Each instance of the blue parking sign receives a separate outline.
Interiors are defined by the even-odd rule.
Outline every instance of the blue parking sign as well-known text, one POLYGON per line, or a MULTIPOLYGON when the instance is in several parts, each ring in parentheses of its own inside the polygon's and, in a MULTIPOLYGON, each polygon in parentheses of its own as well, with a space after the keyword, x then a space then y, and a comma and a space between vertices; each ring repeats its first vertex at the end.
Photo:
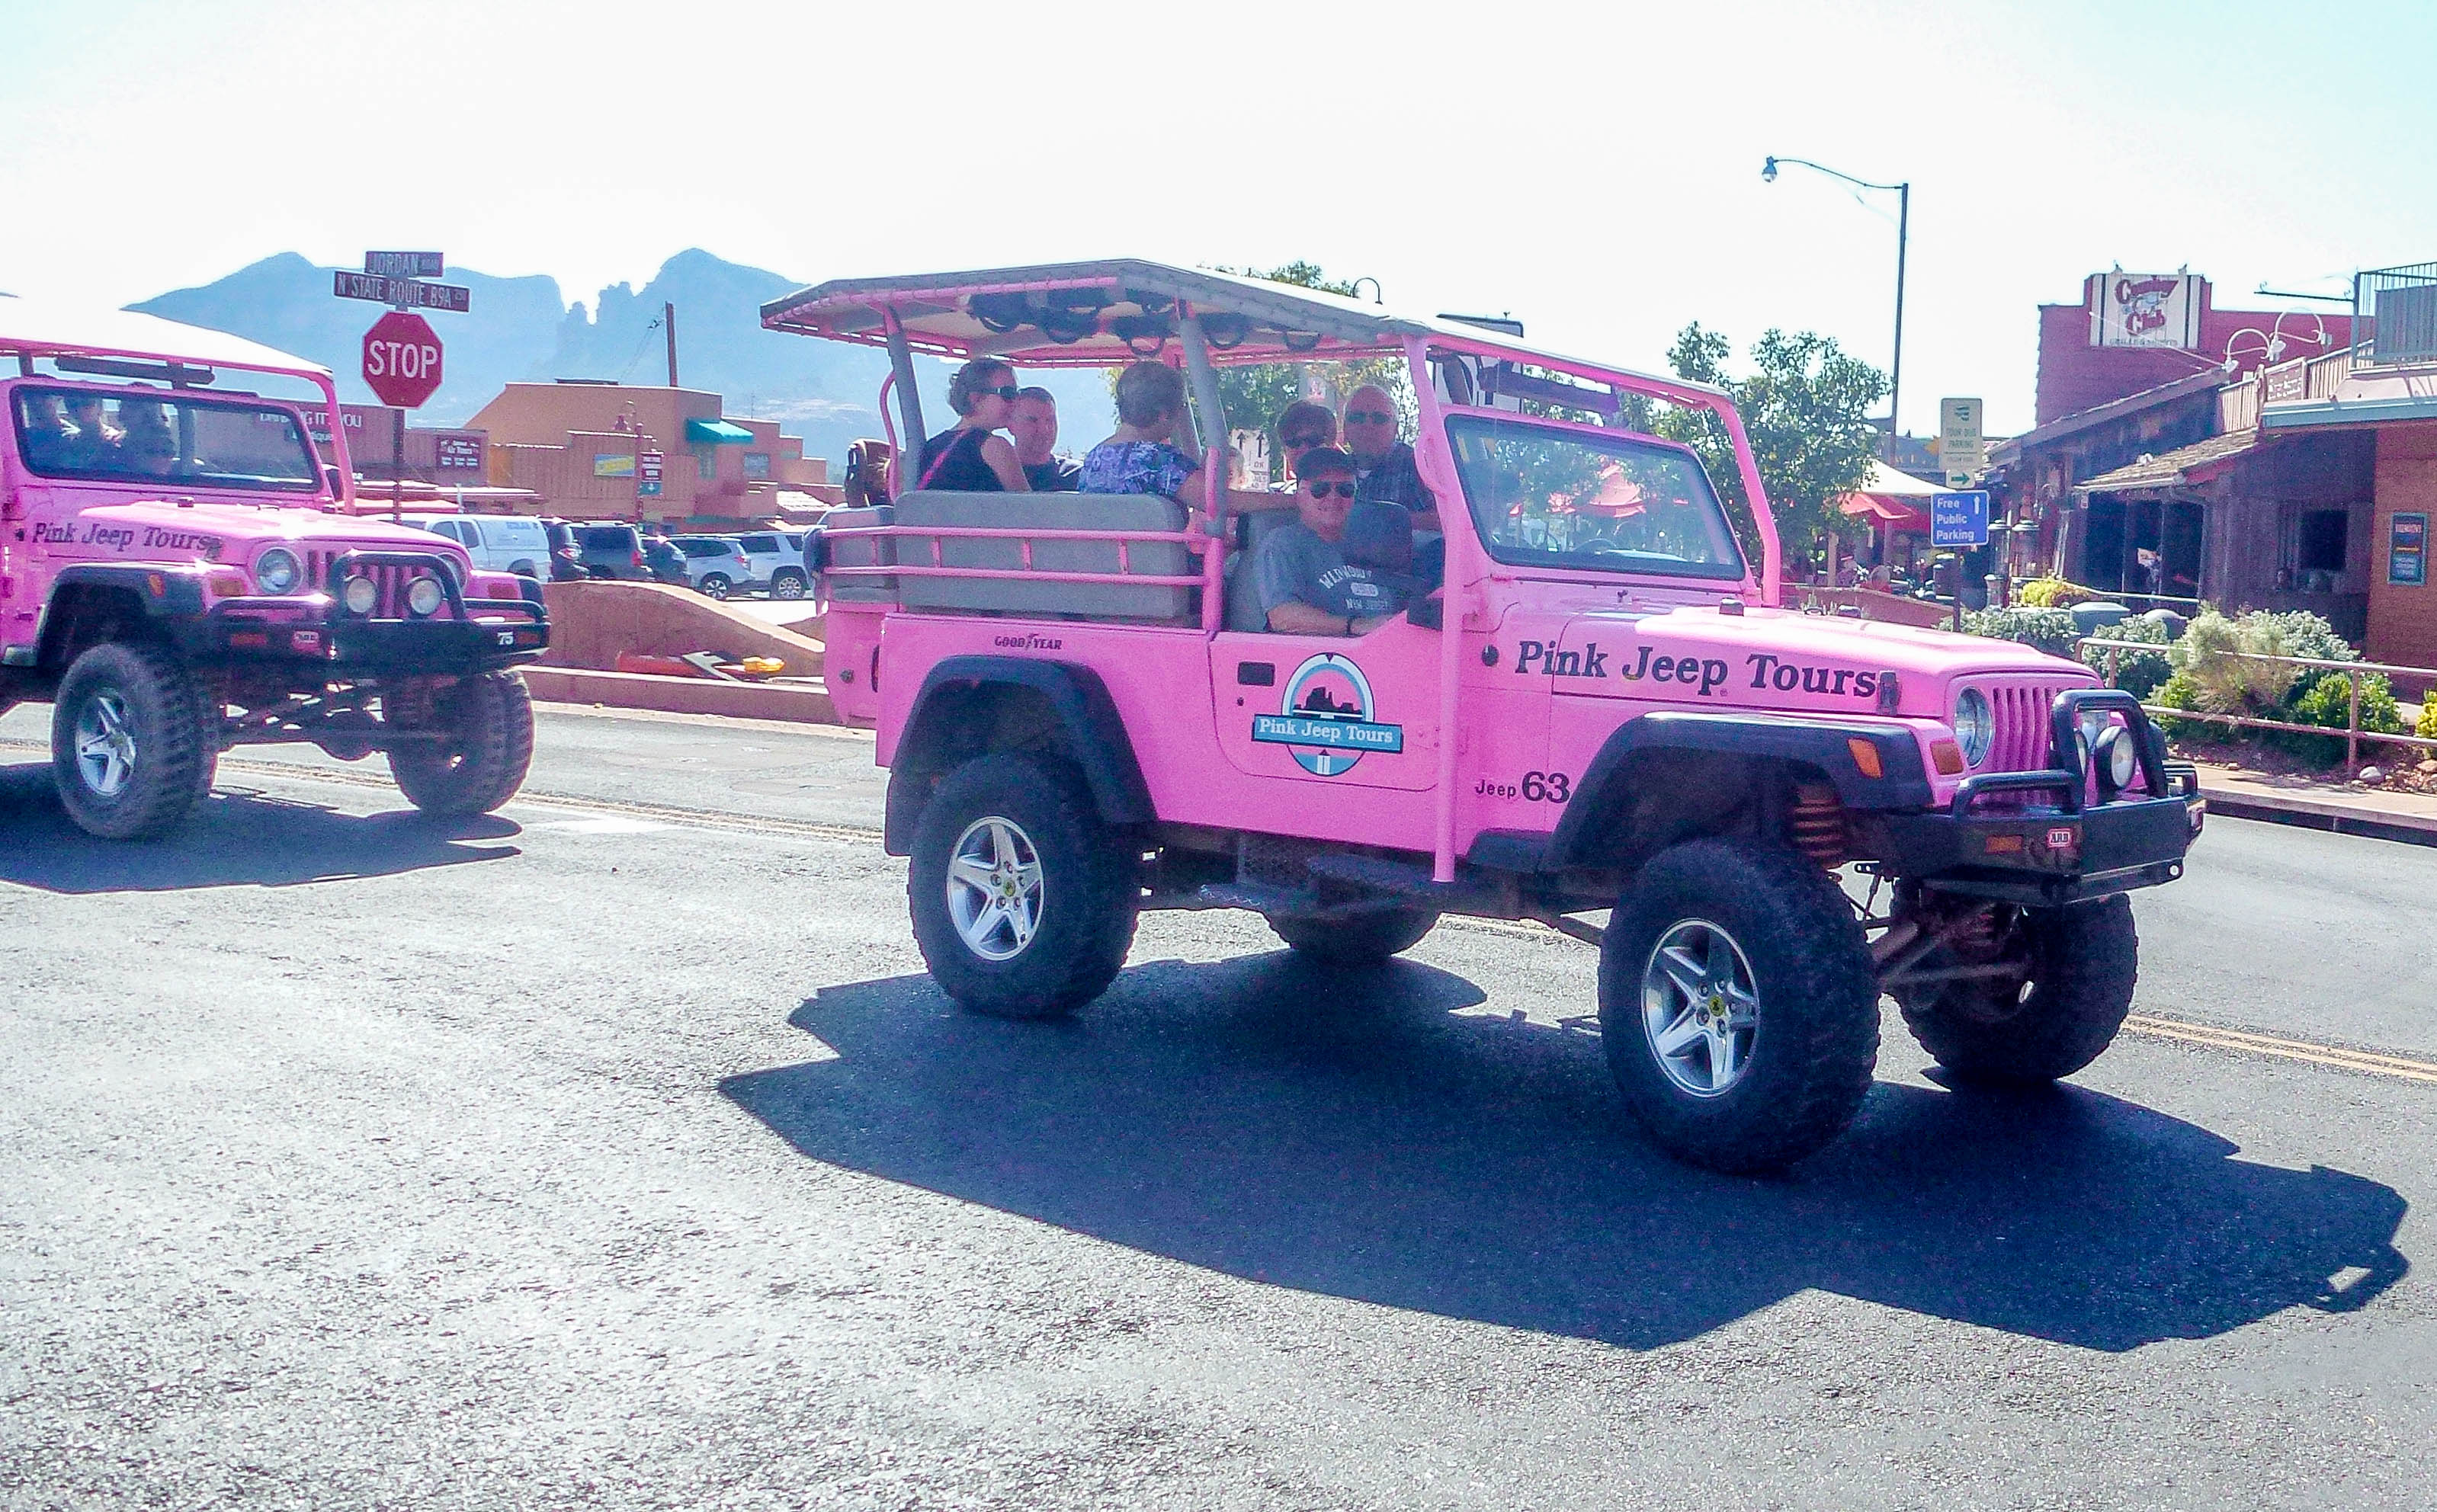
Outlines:
POLYGON ((1932 546, 1937 547, 1976 547, 1988 544, 1990 530, 1990 495, 1984 490, 1936 493, 1931 499, 1932 546))

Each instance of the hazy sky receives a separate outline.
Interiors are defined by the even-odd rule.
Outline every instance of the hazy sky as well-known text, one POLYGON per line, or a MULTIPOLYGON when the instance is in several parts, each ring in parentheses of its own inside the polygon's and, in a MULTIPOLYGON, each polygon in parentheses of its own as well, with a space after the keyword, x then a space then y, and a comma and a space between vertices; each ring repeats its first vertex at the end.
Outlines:
POLYGON ((2083 274, 2107 268, 2207 273, 2228 305, 2257 286, 2336 291, 2353 269, 2437 258, 2436 4, 1839 3, 1239 4, 592 4, 0 0, 0 289, 122 303, 206 280, 284 249, 342 264, 369 247, 434 247, 483 272, 554 274, 570 299, 650 273, 687 245, 805 279, 1117 254, 1236 266, 1305 258, 1382 282, 1390 304, 1413 310, 1513 311, 1548 346, 1657 368, 1673 332, 1695 318, 1745 345, 1766 326, 1820 329, 1884 367, 1892 321, 1895 204, 1796 170, 1764 186, 1763 155, 1800 156, 1914 188, 1903 419, 1924 431, 1940 394, 1983 394, 1996 434, 2029 424, 2038 303, 2076 301, 2083 274))

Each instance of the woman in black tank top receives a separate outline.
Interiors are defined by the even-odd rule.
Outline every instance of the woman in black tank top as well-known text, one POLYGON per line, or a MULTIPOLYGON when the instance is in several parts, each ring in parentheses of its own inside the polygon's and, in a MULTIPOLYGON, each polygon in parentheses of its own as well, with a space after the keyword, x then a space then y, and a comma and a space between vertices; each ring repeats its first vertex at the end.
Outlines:
POLYGON ((1011 366, 994 359, 983 358, 964 363, 951 379, 949 404, 960 417, 956 426, 924 441, 917 486, 921 489, 970 492, 1030 492, 1028 484, 1010 442, 995 432, 1008 424, 1019 388, 1011 366))

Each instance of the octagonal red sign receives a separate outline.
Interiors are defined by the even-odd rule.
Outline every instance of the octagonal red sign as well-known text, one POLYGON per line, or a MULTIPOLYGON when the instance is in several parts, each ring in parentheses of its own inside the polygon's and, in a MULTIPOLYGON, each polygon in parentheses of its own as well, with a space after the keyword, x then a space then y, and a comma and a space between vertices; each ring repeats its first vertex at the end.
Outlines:
POLYGON ((406 409, 425 404, 443 382, 443 350, 439 339, 422 316, 394 310, 381 317, 363 336, 361 377, 384 405, 406 409))

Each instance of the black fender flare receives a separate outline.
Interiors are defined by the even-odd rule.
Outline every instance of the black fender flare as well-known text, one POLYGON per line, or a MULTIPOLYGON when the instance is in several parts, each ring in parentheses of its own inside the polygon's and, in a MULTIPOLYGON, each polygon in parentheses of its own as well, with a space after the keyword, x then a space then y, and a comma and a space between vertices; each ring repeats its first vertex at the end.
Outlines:
POLYGON ((1772 714, 1662 710, 1641 715, 1613 731, 1579 779, 1544 852, 1542 865, 1549 870, 1600 864, 1599 840, 1630 808, 1630 766, 1635 756, 1654 752, 1702 753, 1799 763, 1826 773, 1845 808, 1855 810, 1926 809, 1934 798, 1914 733, 1899 724, 1863 720, 1816 720, 1772 714), (1863 768, 1849 742, 1863 740, 1878 754, 1881 775, 1872 778, 1863 768))
POLYGON ((950 707, 957 692, 991 686, 1021 688, 1041 696, 1062 729, 1067 748, 1084 777, 1100 818, 1111 825, 1144 825, 1156 817, 1149 793, 1123 720, 1099 673, 1082 665, 1026 658, 974 654, 945 658, 930 669, 918 691, 892 755, 884 829, 884 849, 891 855, 906 855, 931 779, 940 772, 935 756, 945 744, 944 721, 956 718, 950 707))
POLYGON ((96 586, 128 594, 141 605, 148 620, 200 619, 205 612, 205 568, 192 565, 162 565, 128 563, 73 563, 56 571, 40 611, 33 640, 39 661, 48 662, 51 611, 62 589, 96 586))

